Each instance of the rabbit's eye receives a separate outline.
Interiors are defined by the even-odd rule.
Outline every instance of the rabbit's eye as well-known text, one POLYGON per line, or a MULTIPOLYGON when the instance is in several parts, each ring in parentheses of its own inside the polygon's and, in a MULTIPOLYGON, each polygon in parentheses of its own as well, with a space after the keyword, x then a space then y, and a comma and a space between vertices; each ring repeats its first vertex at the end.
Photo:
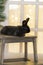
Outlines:
POLYGON ((26 24, 25 21, 24 24, 26 24))

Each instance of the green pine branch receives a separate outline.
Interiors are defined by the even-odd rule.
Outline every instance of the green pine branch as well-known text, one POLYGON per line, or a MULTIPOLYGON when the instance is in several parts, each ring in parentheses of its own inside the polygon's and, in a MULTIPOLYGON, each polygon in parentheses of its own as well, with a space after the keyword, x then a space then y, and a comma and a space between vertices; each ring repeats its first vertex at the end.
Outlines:
POLYGON ((0 0, 0 27, 2 27, 1 22, 4 22, 6 18, 5 14, 3 14, 3 13, 5 9, 5 4, 7 0, 0 0))
POLYGON ((3 14, 0 14, 0 22, 4 22, 4 21, 6 18, 7 17, 3 14))
POLYGON ((5 4, 7 0, 0 0, 0 4, 5 4))
POLYGON ((4 6, 0 5, 0 12, 3 12, 5 8, 4 6))

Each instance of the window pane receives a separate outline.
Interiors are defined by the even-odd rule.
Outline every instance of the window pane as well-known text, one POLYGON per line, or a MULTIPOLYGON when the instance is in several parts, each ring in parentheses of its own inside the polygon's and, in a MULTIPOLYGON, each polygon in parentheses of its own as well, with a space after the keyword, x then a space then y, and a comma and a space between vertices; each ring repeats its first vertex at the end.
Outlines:
POLYGON ((38 0, 41 2, 43 2, 43 0, 38 0))
POLYGON ((8 0, 11 1, 21 1, 19 0, 8 0))
POLYGON ((20 5, 9 5, 9 25, 14 25, 15 26, 20 24, 20 5))
POLYGON ((35 5, 24 5, 24 18, 25 20, 28 16, 30 18, 30 22, 29 20, 28 25, 31 27, 29 28, 34 28, 35 26, 35 5))
POLYGON ((38 26, 39 28, 43 28, 43 6, 41 4, 39 7, 39 17, 38 26))
POLYGON ((26 1, 37 1, 35 0, 23 0, 26 1))
POLYGON ((42 53, 43 55, 43 49, 42 51, 43 47, 43 32, 38 32, 37 44, 38 48, 37 46, 38 50, 38 53, 42 53))

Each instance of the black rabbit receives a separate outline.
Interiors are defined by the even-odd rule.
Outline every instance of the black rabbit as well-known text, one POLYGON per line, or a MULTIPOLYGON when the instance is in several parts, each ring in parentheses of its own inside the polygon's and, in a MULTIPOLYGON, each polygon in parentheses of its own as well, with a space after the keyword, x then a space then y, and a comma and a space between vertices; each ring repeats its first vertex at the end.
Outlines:
POLYGON ((22 26, 6 26, 2 28, 1 33, 2 34, 6 35, 19 36, 25 36, 25 33, 29 33, 30 31, 30 29, 28 25, 27 24, 30 18, 26 18, 28 19, 22 21, 22 26))

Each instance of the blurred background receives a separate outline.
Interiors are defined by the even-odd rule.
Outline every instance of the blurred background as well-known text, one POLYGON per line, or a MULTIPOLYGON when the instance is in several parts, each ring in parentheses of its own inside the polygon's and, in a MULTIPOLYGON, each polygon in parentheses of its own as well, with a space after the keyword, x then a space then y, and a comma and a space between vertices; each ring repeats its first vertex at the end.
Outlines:
MULTIPOLYGON (((18 25, 22 25, 22 21, 28 17, 30 18, 29 22, 28 22, 28 25, 30 27, 31 31, 29 34, 26 34, 26 36, 29 36, 29 35, 36 35, 37 36, 37 51, 38 51, 38 58, 40 54, 42 56, 43 55, 43 0, 7 0, 6 4, 5 4, 5 10, 4 10, 4 13, 5 13, 6 17, 5 21, 4 22, 1 22, 1 25, 6 26, 6 25, 10 25, 10 26, 18 26, 18 25)), ((24 43, 23 44, 18 43, 14 44, 13 43, 11 44, 10 43, 5 45, 5 52, 4 52, 4 58, 14 58, 15 56, 14 55, 16 55, 16 57, 19 57, 21 55, 23 56, 24 53, 24 43), (22 53, 21 53, 22 52, 22 53), (16 54, 17 54, 17 55, 16 54)), ((30 42, 28 43, 28 54, 32 56, 33 55, 33 45, 32 45, 32 42, 30 42)), ((43 59, 42 60, 43 60, 43 59)))

